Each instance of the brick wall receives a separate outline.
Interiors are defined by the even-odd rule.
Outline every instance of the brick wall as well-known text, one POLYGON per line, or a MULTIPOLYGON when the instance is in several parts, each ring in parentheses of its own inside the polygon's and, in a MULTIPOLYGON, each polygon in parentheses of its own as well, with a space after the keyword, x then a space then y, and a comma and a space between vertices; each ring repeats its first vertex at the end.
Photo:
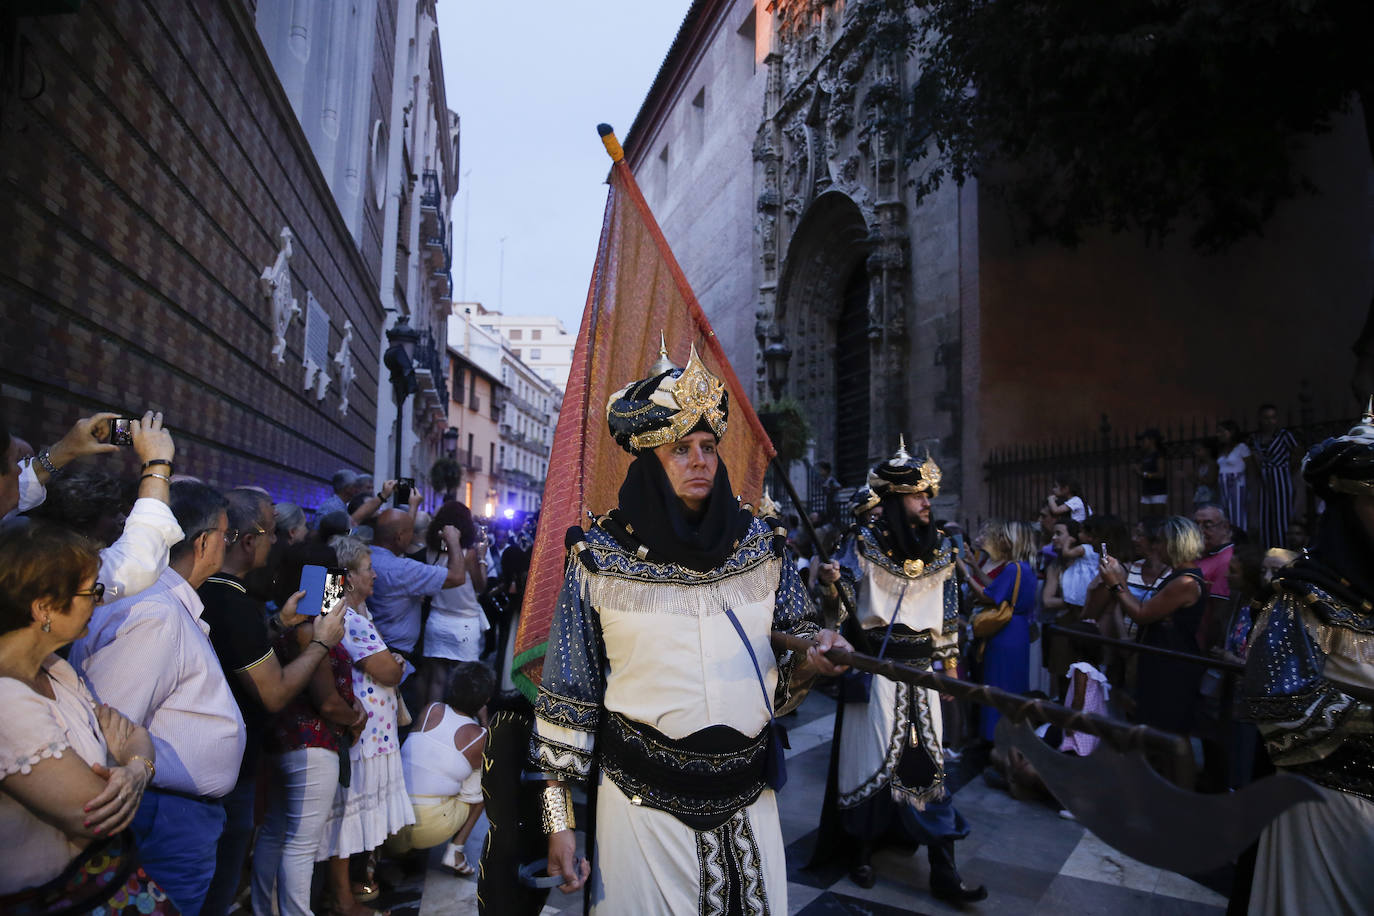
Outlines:
POLYGON ((0 336, 0 374, 6 418, 16 432, 39 445, 56 439, 74 418, 103 408, 131 414, 146 408, 163 409, 178 441, 177 469, 219 486, 250 483, 267 487, 276 497, 314 506, 328 494, 327 478, 339 466, 372 466, 381 308, 376 293, 377 266, 367 264, 354 246, 261 49, 248 12, 238 0, 196 0, 184 3, 88 3, 76 14, 19 20, 22 75, 15 93, 5 99, 0 164, 5 199, 0 204, 0 302, 7 332, 0 336), (345 318, 353 324, 352 361, 355 372, 347 416, 340 415, 337 380, 322 401, 302 389, 303 316, 291 322, 284 365, 272 360, 271 306, 259 290, 258 277, 275 256, 284 224, 294 232, 293 287, 303 311, 309 289, 331 317, 330 355, 338 350, 345 318))

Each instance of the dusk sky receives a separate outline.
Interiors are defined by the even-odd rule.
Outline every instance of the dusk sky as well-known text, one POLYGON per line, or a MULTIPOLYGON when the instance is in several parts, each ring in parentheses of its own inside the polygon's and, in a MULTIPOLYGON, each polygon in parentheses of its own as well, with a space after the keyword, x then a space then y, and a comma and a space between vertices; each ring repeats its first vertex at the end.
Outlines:
POLYGON ((513 5, 440 0, 437 9, 449 106, 462 117, 460 191, 454 202, 453 300, 476 301, 509 314, 552 314, 561 318, 570 334, 577 332, 602 221, 610 162, 595 130, 598 122, 609 122, 623 141, 689 6, 689 0, 605 0, 596 4, 540 2, 513 5))

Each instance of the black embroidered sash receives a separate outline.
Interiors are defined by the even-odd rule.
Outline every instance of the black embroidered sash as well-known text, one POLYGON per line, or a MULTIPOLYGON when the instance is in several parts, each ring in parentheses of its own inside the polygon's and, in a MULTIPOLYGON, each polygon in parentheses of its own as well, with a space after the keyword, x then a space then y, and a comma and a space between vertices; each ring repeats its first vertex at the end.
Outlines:
POLYGON ((711 830, 728 820, 735 812, 754 802, 765 786, 766 729, 757 736, 748 737, 725 725, 711 726, 680 739, 671 739, 649 726, 612 712, 606 716, 599 740, 602 772, 634 802, 668 812, 695 830, 711 830))

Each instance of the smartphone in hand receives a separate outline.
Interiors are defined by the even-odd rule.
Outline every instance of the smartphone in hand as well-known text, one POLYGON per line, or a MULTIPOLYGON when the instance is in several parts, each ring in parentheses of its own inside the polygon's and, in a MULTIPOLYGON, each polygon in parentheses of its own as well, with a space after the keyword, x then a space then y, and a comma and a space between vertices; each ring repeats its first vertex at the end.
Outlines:
POLYGON ((296 612, 305 616, 317 616, 328 611, 343 597, 346 580, 346 570, 339 568, 330 568, 314 565, 307 565, 302 568, 300 584, 300 590, 306 593, 298 603, 296 612))
POLYGON ((109 422, 108 443, 119 446, 131 446, 133 442, 132 430, 138 420, 129 418, 110 418, 109 422))

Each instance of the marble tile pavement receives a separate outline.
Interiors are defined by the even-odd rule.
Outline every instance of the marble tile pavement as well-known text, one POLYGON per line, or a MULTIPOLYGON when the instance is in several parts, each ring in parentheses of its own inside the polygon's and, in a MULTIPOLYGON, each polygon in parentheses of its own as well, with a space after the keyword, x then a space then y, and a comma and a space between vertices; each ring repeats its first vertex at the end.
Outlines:
MULTIPOLYGON (((1195 880, 1144 865, 1119 853, 1047 804, 1018 801, 985 785, 979 775, 984 760, 970 753, 968 759, 951 765, 949 772, 958 808, 973 826, 970 837, 956 845, 956 854, 965 880, 989 886, 988 900, 964 909, 963 913, 1030 914, 1211 916, 1225 912, 1228 875, 1214 875, 1195 880)), ((789 864, 788 913, 798 916, 884 916, 959 912, 928 894, 928 868, 924 851, 883 850, 873 860, 880 878, 872 889, 861 889, 847 878, 847 862, 810 872, 800 867, 811 855, 822 797, 834 714, 834 701, 814 693, 788 723, 792 747, 788 754, 790 780, 778 799, 789 864)), ((454 877, 438 867, 438 849, 427 857, 383 866, 391 889, 372 905, 389 908, 394 916, 466 916, 477 913, 475 879, 454 877)), ((554 890, 543 915, 580 913, 581 895, 566 897, 554 890)), ((486 825, 482 820, 467 845, 467 855, 474 864, 478 861, 486 825)))

